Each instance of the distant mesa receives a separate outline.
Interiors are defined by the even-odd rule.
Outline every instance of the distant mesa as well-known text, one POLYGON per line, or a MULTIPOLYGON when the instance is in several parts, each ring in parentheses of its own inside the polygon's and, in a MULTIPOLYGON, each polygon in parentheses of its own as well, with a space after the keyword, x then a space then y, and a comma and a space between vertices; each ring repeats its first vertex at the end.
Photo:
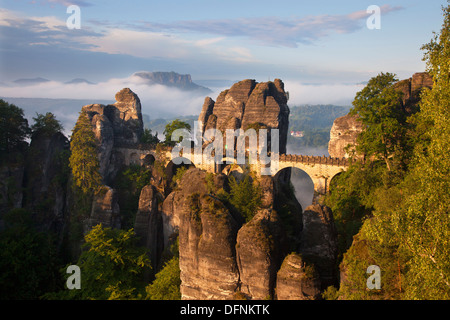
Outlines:
POLYGON ((199 85, 193 82, 191 78, 191 75, 187 74, 182 75, 175 72, 155 72, 141 71, 133 74, 134 77, 138 77, 146 80, 148 85, 158 84, 170 87, 175 87, 182 90, 187 91, 197 91, 202 94, 208 94, 212 92, 210 89, 199 85))
POLYGON ((64 83, 67 84, 81 84, 83 83, 92 85, 94 84, 96 83, 94 83, 82 78, 77 78, 73 79, 67 82, 64 83))
POLYGON ((38 77, 36 78, 28 78, 18 79, 14 81, 15 84, 27 86, 25 85, 32 85, 49 82, 50 80, 44 78, 38 77))

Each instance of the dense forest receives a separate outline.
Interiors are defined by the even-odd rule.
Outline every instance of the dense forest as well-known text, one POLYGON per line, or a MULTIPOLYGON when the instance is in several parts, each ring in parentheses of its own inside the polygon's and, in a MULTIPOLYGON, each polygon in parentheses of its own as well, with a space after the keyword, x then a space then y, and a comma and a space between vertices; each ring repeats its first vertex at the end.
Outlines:
POLYGON ((450 299, 450 251, 449 179, 450 149, 449 137, 450 123, 450 83, 448 73, 450 65, 450 6, 444 10, 445 20, 440 34, 436 34, 430 42, 422 47, 428 73, 433 77, 433 88, 422 91, 418 108, 407 115, 399 107, 400 93, 394 90, 392 86, 397 80, 393 74, 383 73, 370 80, 365 88, 356 95, 351 112, 358 115, 367 129, 358 137, 356 155, 365 155, 366 162, 357 161, 344 173, 338 176, 324 202, 332 208, 340 238, 341 269, 346 275, 346 279, 341 279, 340 288, 329 288, 329 297, 344 299, 450 299), (365 268, 367 264, 380 266, 382 286, 380 290, 367 290, 365 268))

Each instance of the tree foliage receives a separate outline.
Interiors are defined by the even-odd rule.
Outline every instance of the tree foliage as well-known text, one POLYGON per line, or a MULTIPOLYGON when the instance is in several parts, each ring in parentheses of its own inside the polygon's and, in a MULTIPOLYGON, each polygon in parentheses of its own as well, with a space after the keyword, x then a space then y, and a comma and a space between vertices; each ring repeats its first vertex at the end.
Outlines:
POLYGON ((260 187, 258 183, 254 183, 248 173, 240 182, 233 176, 229 176, 230 187, 230 191, 228 199, 231 205, 239 211, 247 222, 254 216, 261 205, 262 192, 260 187))
POLYGON ((164 132, 165 138, 165 144, 171 146, 175 146, 175 144, 180 141, 172 141, 172 135, 175 130, 181 129, 185 129, 189 131, 191 130, 191 126, 186 122, 182 121, 178 119, 176 119, 166 125, 165 128, 164 132))
POLYGON ((31 216, 31 212, 24 209, 14 209, 3 216, 5 227, 0 234, 0 300, 15 299, 38 299, 45 293, 56 289, 59 278, 56 269, 57 262, 56 249, 50 235, 43 232, 39 232, 34 225, 31 216))
POLYGON ((405 135, 405 114, 402 110, 401 105, 401 92, 395 89, 393 85, 398 81, 392 73, 381 73, 370 80, 364 89, 357 93, 353 103, 353 107, 350 112, 352 114, 357 114, 364 127, 364 131, 358 136, 356 150, 360 153, 368 157, 374 157, 384 160, 387 166, 388 170, 391 170, 390 158, 402 147, 402 140, 405 135))
MULTIPOLYGON (((102 300, 111 299, 141 299, 145 293, 144 277, 145 273, 151 270, 150 262, 146 248, 137 246, 137 239, 132 228, 128 231, 101 227, 103 225, 96 225, 85 237, 85 249, 77 261, 76 265, 80 267, 81 273, 81 289, 77 290, 64 290, 53 295, 49 295, 48 298, 69 299, 98 299, 102 300)), ((66 273, 66 268, 64 268, 62 273, 66 273)))
POLYGON ((36 122, 31 126, 32 136, 39 134, 45 135, 45 136, 49 137, 58 132, 63 131, 63 127, 60 121, 56 119, 53 113, 47 111, 46 115, 37 113, 33 120, 36 122))
POLYGON ((167 262, 164 266, 161 271, 156 274, 156 277, 152 284, 151 284, 146 287, 146 292, 147 294, 146 299, 153 300, 180 300, 181 298, 180 288, 181 282, 180 276, 179 261, 179 257, 175 256, 167 262))
MULTIPOLYGON (((339 216, 344 208, 342 204, 354 197, 358 206, 364 203, 367 213, 360 229, 348 251, 344 252, 341 270, 345 271, 346 277, 339 290, 339 298, 344 299, 450 299, 450 193, 450 146, 449 142, 450 128, 450 80, 448 73, 450 66, 450 5, 444 9, 444 23, 440 34, 434 36, 430 43, 423 46, 428 73, 433 77, 433 87, 422 91, 419 105, 420 110, 405 122, 398 122, 404 127, 387 133, 404 131, 406 136, 398 138, 401 144, 405 141, 408 152, 397 152, 389 147, 394 144, 388 144, 385 149, 376 149, 379 144, 367 145, 368 150, 374 150, 383 160, 387 157, 391 163, 401 162, 405 154, 410 154, 411 158, 405 170, 395 176, 387 167, 376 170, 372 167, 351 170, 341 177, 331 194, 326 200, 335 205, 334 214, 339 216), (364 270, 371 264, 377 264, 381 268, 382 287, 381 291, 368 291, 365 282, 367 278, 364 270), (357 191, 356 175, 372 186, 361 186, 361 192, 357 191), (367 177, 374 176, 379 178, 371 182, 367 177)), ((365 142, 379 141, 384 134, 379 130, 369 131, 364 136, 365 142)), ((396 141, 397 135, 393 134, 394 139, 385 141, 396 141)), ((348 209, 353 210, 356 206, 350 205, 348 209)), ((389 112, 382 116, 389 118, 389 112)), ((377 123, 384 123, 383 118, 377 123)))
POLYGON ((99 170, 99 161, 97 153, 97 142, 90 122, 87 113, 81 112, 77 122, 74 128, 70 145, 71 153, 69 160, 75 185, 85 194, 91 194, 97 191, 101 184, 102 180, 99 170))
POLYGON ((140 142, 144 144, 148 144, 155 145, 159 143, 159 140, 156 133, 154 136, 151 129, 145 128, 143 134, 142 134, 140 142))
POLYGON ((407 185, 415 187, 408 189, 401 214, 393 216, 398 223, 394 225, 398 229, 403 243, 412 256, 410 281, 414 284, 407 297, 431 299, 442 298, 450 299, 450 193, 450 145, 449 141, 450 131, 450 81, 448 73, 450 66, 450 5, 443 9, 444 21, 440 35, 435 34, 431 42, 423 46, 425 53, 424 58, 427 64, 427 70, 433 78, 433 89, 424 92, 421 102, 420 118, 425 122, 433 124, 426 132, 429 142, 426 148, 418 147, 415 151, 414 165, 406 180, 407 185))
POLYGON ((0 100, 0 158, 4 159, 10 152, 16 151, 20 150, 23 145, 26 144, 25 140, 29 137, 30 131, 27 120, 24 116, 24 113, 22 109, 1 99, 0 100))
POLYGON ((114 187, 118 192, 118 199, 121 216, 122 228, 131 228, 134 224, 136 213, 138 209, 139 198, 142 188, 150 182, 151 174, 151 170, 145 168, 136 164, 132 164, 118 172, 114 182, 114 187))

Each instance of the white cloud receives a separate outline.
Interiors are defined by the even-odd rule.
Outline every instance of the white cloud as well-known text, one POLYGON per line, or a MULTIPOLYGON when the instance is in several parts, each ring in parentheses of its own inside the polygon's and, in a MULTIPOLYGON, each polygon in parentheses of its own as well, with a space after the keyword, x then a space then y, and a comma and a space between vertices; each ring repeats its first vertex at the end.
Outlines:
MULTIPOLYGON (((195 91, 183 91, 173 87, 169 87, 157 84, 151 85, 144 83, 143 78, 133 76, 126 78, 114 78, 107 81, 96 84, 79 83, 77 84, 68 84, 52 81, 29 86, 15 86, 11 84, 8 86, 0 87, 0 96, 6 97, 68 99, 76 99, 91 100, 93 104, 101 100, 105 100, 114 101, 115 94, 123 88, 128 87, 139 96, 143 108, 143 112, 151 116, 172 115, 186 115, 199 114, 204 101, 205 96, 195 91)), ((80 111, 82 106, 77 110, 71 110, 69 114, 76 114, 80 111)), ((210 95, 214 98, 220 93, 216 92, 210 95)))
POLYGON ((209 57, 214 56, 223 60, 241 62, 246 62, 251 61, 253 57, 249 49, 242 47, 232 46, 228 43, 222 43, 225 37, 213 38, 205 38, 193 40, 187 39, 175 34, 171 34, 146 31, 141 31, 112 28, 108 28, 100 38, 96 35, 82 37, 78 37, 77 40, 88 45, 88 51, 101 52, 111 54, 123 54, 143 58, 189 59, 198 61, 209 57))
MULTIPOLYGON (((291 18, 267 17, 225 19, 195 20, 188 20, 169 23, 157 23, 147 22, 138 27, 144 30, 155 32, 182 32, 218 35, 228 37, 242 37, 256 41, 261 44, 266 46, 297 47, 299 43, 306 44, 310 44, 321 38, 325 37, 333 33, 337 33, 342 34, 354 32, 365 27, 364 21, 369 15, 364 9, 346 14, 322 15, 299 17, 291 18)), ((389 5, 383 5, 380 9, 383 14, 385 14, 403 9, 402 7, 393 7, 389 5)))

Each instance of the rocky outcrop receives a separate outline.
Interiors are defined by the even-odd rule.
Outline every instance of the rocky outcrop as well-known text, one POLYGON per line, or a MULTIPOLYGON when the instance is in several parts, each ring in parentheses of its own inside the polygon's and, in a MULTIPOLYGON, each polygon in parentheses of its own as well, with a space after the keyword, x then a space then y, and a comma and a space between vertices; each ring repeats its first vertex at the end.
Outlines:
POLYGON ((279 149, 281 153, 286 153, 286 145, 289 116, 289 108, 287 105, 287 95, 284 89, 284 85, 282 81, 278 79, 271 82, 258 83, 254 80, 247 79, 236 83, 229 89, 221 92, 214 103, 211 98, 206 99, 198 121, 201 122, 202 133, 208 129, 214 128, 221 131, 226 142, 225 129, 245 129, 257 127, 271 129, 279 129, 279 149))
POLYGON ((274 290, 276 282, 276 275, 282 259, 284 250, 283 246, 285 240, 282 225, 278 216, 273 210, 266 209, 257 214, 238 231, 236 245, 236 254, 240 278, 240 292, 250 299, 260 300, 274 297, 274 290))
POLYGON ((128 88, 124 88, 115 95, 116 102, 111 105, 94 104, 83 106, 82 111, 87 113, 91 121, 96 138, 99 143, 98 153, 100 165, 100 173, 103 178, 103 182, 108 185, 112 182, 120 167, 124 165, 124 160, 120 153, 115 151, 116 148, 137 146, 143 133, 143 125, 140 100, 136 94, 128 88))
MULTIPOLYGON (((328 152, 331 157, 341 158, 343 157, 348 158, 350 155, 345 149, 348 145, 355 146, 356 144, 358 135, 363 129, 362 123, 358 120, 358 116, 349 114, 345 116, 337 118, 334 122, 330 132, 330 138, 328 146, 328 152)), ((394 84, 394 88, 402 93, 402 99, 400 107, 405 114, 409 115, 417 111, 420 98, 420 94, 424 88, 431 88, 433 84, 433 80, 429 74, 425 72, 420 73, 415 73, 411 78, 400 81, 394 84)), ((350 150, 355 150, 353 146, 350 150)))
POLYGON ((278 300, 315 300, 319 298, 320 292, 320 281, 318 275, 313 266, 306 264, 298 253, 292 253, 285 258, 277 274, 276 293, 278 300))
POLYGON ((411 78, 400 81, 394 85, 395 88, 403 93, 402 100, 402 108, 408 115, 415 111, 417 104, 420 100, 420 94, 423 88, 431 88, 433 85, 433 81, 431 76, 426 72, 420 73, 415 73, 411 78))
POLYGON ((25 166, 22 164, 13 165, 4 165, 0 167, 0 214, 6 213, 13 208, 21 208, 23 204, 23 194, 24 178, 25 166))
POLYGON ((181 223, 182 216, 185 214, 189 207, 187 201, 188 197, 195 193, 200 194, 204 194, 208 192, 206 180, 206 172, 196 168, 189 168, 184 174, 177 188, 167 196, 163 203, 162 208, 163 233, 164 235, 164 247, 168 247, 170 238, 173 234, 177 233, 181 223))
POLYGON ((27 189, 25 206, 34 212, 34 219, 41 229, 47 231, 51 231, 60 236, 65 222, 65 210, 67 187, 68 171, 65 167, 69 149, 69 141, 63 134, 58 132, 49 136, 45 134, 37 134, 32 137, 27 157, 28 159, 25 170, 27 189))
POLYGON ((344 116, 337 118, 334 122, 332 127, 330 131, 330 140, 328 146, 328 151, 330 156, 334 158, 348 158, 353 148, 347 151, 346 149, 349 145, 353 146, 357 144, 356 143, 358 135, 362 132, 363 128, 362 122, 358 121, 358 116, 349 114, 344 116))
POLYGON ((232 299, 238 286, 239 274, 235 257, 235 242, 238 224, 221 201, 209 195, 196 193, 189 197, 189 208, 181 218, 179 238, 180 253, 180 271, 182 283, 180 289, 183 299, 232 299))
POLYGON ((162 196, 153 185, 146 185, 141 191, 139 199, 139 206, 138 211, 136 214, 134 230, 139 239, 140 245, 145 246, 150 251, 150 259, 153 265, 153 269, 156 270, 160 260, 162 252, 164 248, 163 242, 162 217, 158 205, 161 200, 162 196))
POLYGON ((118 199, 117 194, 115 190, 107 186, 103 186, 101 189, 94 197, 93 203, 89 219, 86 220, 84 230, 85 233, 89 232, 92 227, 101 224, 105 228, 115 228, 120 229, 121 225, 120 216, 120 211, 118 203, 118 199))
POLYGON ((328 286, 337 284, 337 270, 336 266, 338 250, 337 233, 332 212, 329 207, 318 204, 307 207, 303 214, 303 229, 301 237, 301 242, 300 253, 304 261, 314 266, 319 275, 322 289, 327 288, 328 286))

